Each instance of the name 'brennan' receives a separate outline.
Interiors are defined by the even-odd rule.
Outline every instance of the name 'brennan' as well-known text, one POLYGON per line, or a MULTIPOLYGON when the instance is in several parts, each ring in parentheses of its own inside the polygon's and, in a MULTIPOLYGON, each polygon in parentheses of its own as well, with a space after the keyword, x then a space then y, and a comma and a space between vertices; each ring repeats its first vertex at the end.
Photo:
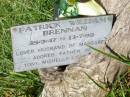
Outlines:
POLYGON ((76 32, 83 31, 87 31, 87 26, 85 24, 84 26, 80 26, 74 27, 65 28, 61 29, 63 28, 58 29, 44 30, 43 32, 43 36, 54 35, 68 33, 76 32))

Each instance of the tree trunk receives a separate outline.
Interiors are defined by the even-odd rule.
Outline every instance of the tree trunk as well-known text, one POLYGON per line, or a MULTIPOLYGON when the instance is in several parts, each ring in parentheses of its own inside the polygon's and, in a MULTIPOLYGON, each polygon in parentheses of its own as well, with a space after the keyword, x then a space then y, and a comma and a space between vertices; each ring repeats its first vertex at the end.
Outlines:
MULTIPOLYGON (((60 72, 54 69, 40 69, 39 71, 42 80, 45 85, 42 93, 42 97, 104 97, 108 91, 109 90, 107 86, 110 86, 111 84, 117 76, 127 71, 127 66, 126 66, 118 61, 104 56, 100 54, 100 55, 96 53, 93 53, 83 58, 81 58, 81 61, 77 64, 72 64, 68 66, 67 67, 63 72, 60 72), (104 87, 103 89, 97 85, 104 87)), ((106 45, 107 44, 111 49, 120 54, 127 55, 130 50, 130 4, 130 0, 100 0, 100 3, 103 5, 106 10, 108 14, 115 14, 116 16, 116 20, 113 26, 112 32, 111 33, 105 43, 101 45, 103 46, 100 48, 106 52, 108 52, 106 45)))

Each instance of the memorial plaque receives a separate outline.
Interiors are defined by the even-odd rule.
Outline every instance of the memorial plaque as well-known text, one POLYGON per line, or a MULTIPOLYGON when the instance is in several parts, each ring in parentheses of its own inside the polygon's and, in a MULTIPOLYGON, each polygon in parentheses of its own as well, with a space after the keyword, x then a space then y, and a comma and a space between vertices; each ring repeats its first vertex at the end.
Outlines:
POLYGON ((14 70, 17 72, 25 71, 30 70, 41 68, 47 68, 55 66, 67 65, 68 64, 77 63, 81 57, 87 55, 90 51, 90 49, 85 44, 89 44, 95 47, 98 47, 106 38, 111 31, 112 27, 113 16, 112 15, 108 15, 106 16, 90 17, 78 18, 63 20, 46 22, 33 24, 24 25, 12 27, 11 30, 12 40, 13 50, 14 70))

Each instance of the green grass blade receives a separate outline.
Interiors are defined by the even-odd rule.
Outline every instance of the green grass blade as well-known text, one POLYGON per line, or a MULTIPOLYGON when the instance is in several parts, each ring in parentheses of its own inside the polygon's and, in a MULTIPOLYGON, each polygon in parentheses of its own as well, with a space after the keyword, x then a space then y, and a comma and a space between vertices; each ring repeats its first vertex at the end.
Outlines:
POLYGON ((99 49, 93 47, 87 44, 86 43, 87 46, 97 52, 106 56, 117 60, 129 66, 130 66, 130 60, 126 57, 122 55, 118 55, 118 56, 111 53, 107 53, 99 49))
POLYGON ((95 51, 107 56, 108 57, 115 59, 120 61, 120 59, 116 56, 110 53, 103 52, 103 51, 93 47, 87 44, 86 43, 87 46, 95 51))
POLYGON ((84 72, 90 80, 91 80, 99 87, 104 90, 105 90, 105 87, 97 83, 90 75, 85 72, 84 72))

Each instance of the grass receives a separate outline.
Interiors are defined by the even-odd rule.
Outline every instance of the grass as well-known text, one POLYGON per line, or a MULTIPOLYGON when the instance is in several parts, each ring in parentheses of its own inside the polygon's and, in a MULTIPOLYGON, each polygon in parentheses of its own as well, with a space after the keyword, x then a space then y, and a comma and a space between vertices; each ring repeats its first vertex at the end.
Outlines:
POLYGON ((52 16, 53 10, 53 6, 55 2, 55 0, 0 0, 0 97, 37 97, 41 91, 43 86, 43 85, 41 82, 38 74, 37 71, 28 72, 18 73, 14 73, 13 70, 12 53, 11 36, 10 31, 10 27, 18 25, 33 23, 41 22, 54 19, 53 18, 52 16))
POLYGON ((128 78, 128 75, 126 75, 130 73, 130 71, 129 71, 123 75, 118 77, 117 79, 112 85, 111 91, 109 93, 106 97, 130 97, 130 86, 128 78))
MULTIPOLYGON (((53 6, 56 0, 0 0, 0 97, 37 97, 39 96, 41 91, 42 91, 43 85, 40 80, 39 76, 36 70, 34 71, 18 73, 13 72, 12 50, 11 39, 10 31, 10 27, 18 25, 34 23, 46 21, 54 19, 53 18, 53 6)), ((113 86, 110 93, 109 93, 107 97, 130 97, 130 86, 129 86, 125 76, 123 74, 123 77, 119 77, 117 81, 111 86, 113 86)))

